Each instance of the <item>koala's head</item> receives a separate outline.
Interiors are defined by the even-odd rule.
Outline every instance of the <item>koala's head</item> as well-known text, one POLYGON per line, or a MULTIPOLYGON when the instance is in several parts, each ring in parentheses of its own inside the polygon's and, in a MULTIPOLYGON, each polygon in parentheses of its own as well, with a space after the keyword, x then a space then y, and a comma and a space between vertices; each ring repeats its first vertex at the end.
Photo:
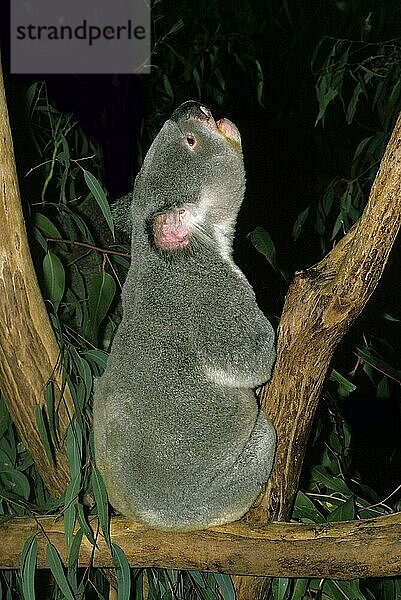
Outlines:
POLYGON ((215 121, 209 109, 194 101, 188 101, 178 107, 164 125, 148 151, 134 187, 133 220, 133 235, 144 227, 155 248, 167 253, 171 253, 202 244, 217 244, 228 253, 230 252, 234 227, 245 189, 245 180, 240 135, 236 126, 227 119, 215 121))

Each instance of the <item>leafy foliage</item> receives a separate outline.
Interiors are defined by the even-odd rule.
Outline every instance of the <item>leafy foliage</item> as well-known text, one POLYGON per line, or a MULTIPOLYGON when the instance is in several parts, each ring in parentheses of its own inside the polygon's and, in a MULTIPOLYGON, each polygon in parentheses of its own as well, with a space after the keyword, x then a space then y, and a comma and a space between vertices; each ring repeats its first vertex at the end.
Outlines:
POLYGON ((344 234, 358 219, 364 206, 382 156, 398 115, 401 109, 401 40, 393 40, 375 43, 328 38, 324 38, 316 50, 315 65, 320 58, 322 63, 319 68, 316 89, 319 110, 316 123, 323 122, 333 102, 341 103, 347 125, 356 124, 360 131, 360 139, 353 153, 349 176, 334 179, 327 188, 325 193, 316 208, 315 219, 315 227, 320 239, 322 250, 327 251, 328 246, 344 234))

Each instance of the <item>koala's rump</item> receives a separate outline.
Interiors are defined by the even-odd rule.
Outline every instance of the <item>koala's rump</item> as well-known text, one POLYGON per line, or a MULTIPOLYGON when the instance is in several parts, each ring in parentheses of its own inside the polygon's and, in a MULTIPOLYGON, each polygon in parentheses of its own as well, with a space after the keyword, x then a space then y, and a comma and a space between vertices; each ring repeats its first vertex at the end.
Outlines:
MULTIPOLYGON (((96 461, 105 480, 112 505, 124 514, 158 527, 183 529, 195 526, 203 527, 239 518, 246 511, 268 474, 269 465, 265 464, 269 455, 265 436, 259 436, 257 443, 252 439, 253 431, 260 417, 255 397, 252 390, 226 389, 201 379, 193 365, 189 365, 187 374, 183 371, 180 379, 161 376, 155 359, 154 379, 143 371, 143 362, 138 359, 137 369, 131 369, 129 384, 122 374, 118 381, 106 372, 98 384, 94 408, 96 461)), ((111 359, 118 360, 116 348, 111 359)))
MULTIPOLYGON (((177 529, 201 528, 234 520, 241 517, 250 506, 270 472, 275 446, 274 430, 264 415, 260 413, 252 389, 226 386, 211 381, 205 369, 204 355, 207 350, 211 331, 223 336, 218 322, 209 321, 208 337, 203 339, 209 305, 220 306, 218 314, 233 314, 248 292, 242 284, 227 297, 220 267, 213 284, 213 270, 208 270, 209 279, 206 293, 203 280, 191 287, 186 298, 186 287, 180 284, 180 274, 158 279, 157 291, 150 274, 138 281, 127 281, 123 297, 124 317, 114 340, 106 371, 98 383, 95 394, 94 421, 96 461, 104 479, 112 505, 124 514, 152 526, 177 529)), ((227 277, 235 277, 229 271, 227 277)))

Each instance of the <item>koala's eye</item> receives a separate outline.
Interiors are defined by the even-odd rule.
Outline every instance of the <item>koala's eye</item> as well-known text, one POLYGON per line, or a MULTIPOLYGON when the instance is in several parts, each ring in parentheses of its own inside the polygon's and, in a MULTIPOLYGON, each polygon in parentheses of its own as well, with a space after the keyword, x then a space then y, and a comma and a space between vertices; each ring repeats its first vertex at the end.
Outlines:
POLYGON ((185 140, 187 145, 192 149, 196 146, 197 142, 196 138, 191 134, 187 134, 185 140))

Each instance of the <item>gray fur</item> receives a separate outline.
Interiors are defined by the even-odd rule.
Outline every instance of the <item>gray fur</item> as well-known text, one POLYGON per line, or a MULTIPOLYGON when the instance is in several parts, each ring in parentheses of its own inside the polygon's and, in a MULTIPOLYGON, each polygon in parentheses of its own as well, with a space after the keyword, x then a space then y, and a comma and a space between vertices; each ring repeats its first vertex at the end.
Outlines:
POLYGON ((250 507, 270 473, 274 457, 276 438, 272 425, 259 409, 253 389, 268 380, 275 356, 273 329, 257 306, 252 288, 232 260, 232 242, 236 218, 243 198, 245 178, 240 144, 224 136, 213 120, 194 103, 186 103, 166 122, 153 143, 135 182, 130 220, 132 224, 132 261, 122 293, 123 318, 114 340, 106 369, 96 386, 94 408, 94 427, 96 462, 105 482, 112 505, 127 516, 157 528, 179 530, 200 529, 239 519, 250 507), (166 252, 155 247, 151 227, 156 214, 183 205, 189 209, 191 231, 189 248, 166 252), (188 132, 197 138, 196 150, 190 150, 184 141, 188 132))

